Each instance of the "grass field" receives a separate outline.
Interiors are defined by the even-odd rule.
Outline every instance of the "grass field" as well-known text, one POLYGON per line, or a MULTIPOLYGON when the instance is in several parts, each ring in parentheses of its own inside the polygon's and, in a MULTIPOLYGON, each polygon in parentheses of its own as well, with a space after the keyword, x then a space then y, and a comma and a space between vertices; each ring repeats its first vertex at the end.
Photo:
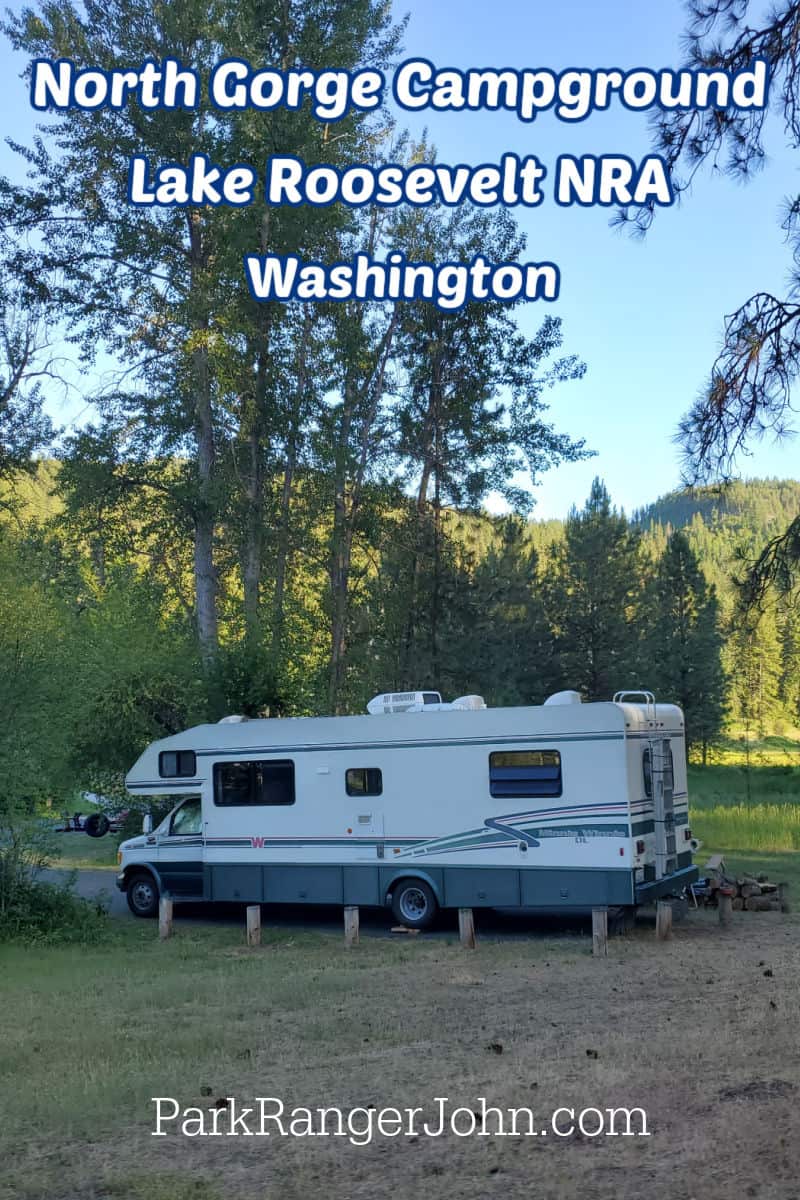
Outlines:
POLYGON ((119 923, 110 946, 74 950, 6 948, 0 951, 3 1120, 0 1124, 1 1200, 303 1200, 318 1194, 350 1200, 388 1194, 400 1200, 511 1197, 690 1200, 701 1177, 723 1195, 781 1197, 794 1196, 800 1086, 796 1065, 796 980, 800 964, 800 921, 781 914, 739 914, 733 931, 720 931, 712 914, 702 913, 677 926, 671 943, 656 943, 650 926, 611 942, 608 960, 592 960, 586 935, 480 944, 476 953, 439 939, 367 940, 348 952, 337 935, 268 933, 261 949, 245 949, 238 929, 179 924, 173 940, 159 944, 152 924, 119 923), (649 1138, 405 1138, 352 1147, 343 1139, 152 1138, 152 1095, 206 1108, 222 1097, 279 1096, 290 1106, 426 1106, 442 1094, 473 1109, 481 1096, 499 1106, 532 1107, 543 1128, 556 1107, 643 1106, 648 1114, 649 1138))
POLYGON ((54 834, 55 853, 52 860, 52 867, 64 868, 117 869, 117 837, 110 833, 101 838, 92 838, 82 832, 54 834))
POLYGON ((800 849, 800 743, 791 739, 774 737, 751 743, 747 750, 740 741, 731 740, 723 743, 712 755, 713 761, 707 767, 693 766, 689 769, 690 813, 693 831, 706 845, 738 852, 786 852, 800 849))
MULTIPOLYGON (((488 1196, 615 1200, 693 1200, 709 1191, 771 1200, 797 1197, 796 1149, 800 1126, 800 1074, 797 1067, 796 982, 800 968, 800 915, 736 913, 732 929, 720 930, 714 912, 699 911, 677 926, 671 943, 657 943, 648 923, 611 942, 608 960, 593 960, 586 929, 551 936, 534 925, 529 940, 492 941, 484 936, 471 954, 450 938, 367 938, 348 952, 338 934, 265 929, 263 947, 248 951, 238 927, 177 922, 173 939, 160 944, 153 923, 114 921, 103 945, 75 948, 0 947, 0 1092, 4 1099, 0 1135, 0 1200, 300 1200, 316 1194, 351 1200, 386 1194, 401 1200, 483 1200, 488 1196), (343 1139, 152 1138, 153 1104, 156 1094, 205 1109, 230 1095, 246 1106, 257 1096, 280 1096, 288 1106, 430 1107, 437 1095, 474 1109, 482 1096, 492 1105, 534 1108, 539 1128, 556 1108, 643 1106, 648 1114, 650 1138, 400 1138, 355 1147, 343 1139)), ((691 825, 704 844, 696 861, 722 851, 730 873, 762 872, 793 885, 795 904, 800 898, 800 772, 796 743, 751 746, 749 768, 734 744, 708 768, 690 768, 691 825)), ((114 867, 115 838, 60 837, 58 866, 114 867)))

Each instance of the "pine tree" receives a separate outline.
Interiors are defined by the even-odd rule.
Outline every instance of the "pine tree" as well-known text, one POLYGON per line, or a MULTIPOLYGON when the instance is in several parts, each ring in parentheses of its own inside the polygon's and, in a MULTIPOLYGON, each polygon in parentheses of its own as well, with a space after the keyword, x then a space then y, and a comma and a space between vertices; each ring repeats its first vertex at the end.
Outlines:
POLYGON ((796 606, 788 604, 783 615, 780 633, 781 647, 781 670, 779 688, 779 695, 787 719, 794 728, 800 721, 800 611, 796 606))
POLYGON ((661 699, 677 703, 684 711, 688 744, 702 744, 704 762, 708 745, 719 733, 724 716, 725 679, 721 662, 722 635, 719 626, 719 607, 714 588, 708 585, 685 533, 677 530, 669 539, 648 592, 644 654, 646 676, 661 699))
POLYGON ((781 674, 781 647, 774 606, 766 608, 760 613, 754 611, 744 617, 739 614, 727 646, 727 656, 731 664, 732 687, 731 692, 732 717, 739 722, 748 738, 757 735, 762 738, 772 731, 775 722, 781 716, 780 684, 781 674))
POLYGON ((549 615, 555 639, 555 650, 560 662, 561 687, 579 689, 587 700, 609 699, 615 690, 636 685, 636 643, 634 628, 642 579, 640 532, 630 526, 624 514, 613 508, 605 484, 597 477, 582 511, 572 510, 567 520, 564 542, 552 548, 550 566, 554 578, 546 580, 549 615))
POLYGON ((541 703, 550 689, 553 673, 549 632, 546 622, 541 586, 537 576, 537 553, 525 533, 525 526, 519 518, 509 517, 500 521, 500 539, 477 565, 474 584, 476 623, 468 639, 480 691, 491 705, 512 705, 541 703))

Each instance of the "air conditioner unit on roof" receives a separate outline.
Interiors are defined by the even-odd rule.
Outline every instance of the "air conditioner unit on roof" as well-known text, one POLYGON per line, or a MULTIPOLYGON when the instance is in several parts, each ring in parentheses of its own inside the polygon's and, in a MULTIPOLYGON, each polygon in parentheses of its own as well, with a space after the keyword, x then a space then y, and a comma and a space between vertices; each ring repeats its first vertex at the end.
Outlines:
POLYGON ((442 704, 441 694, 437 692, 419 691, 387 693, 376 696, 367 704, 367 711, 372 715, 377 715, 415 711, 423 711, 428 706, 442 704))
POLYGON ((487 708, 482 697, 475 695, 462 696, 449 703, 443 701, 439 692, 418 690, 414 691, 382 694, 373 698, 367 705, 367 711, 372 715, 407 712, 427 712, 461 710, 477 710, 487 708))

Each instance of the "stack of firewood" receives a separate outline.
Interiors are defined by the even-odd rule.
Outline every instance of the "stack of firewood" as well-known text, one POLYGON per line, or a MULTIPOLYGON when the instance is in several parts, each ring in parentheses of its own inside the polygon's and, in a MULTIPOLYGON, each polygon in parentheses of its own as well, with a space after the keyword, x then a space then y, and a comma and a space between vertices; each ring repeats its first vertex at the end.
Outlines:
POLYGON ((765 874, 755 876, 746 874, 736 878, 732 878, 724 872, 724 863, 719 863, 707 878, 699 880, 692 888, 696 901, 714 907, 718 906, 720 889, 724 889, 725 893, 732 896, 732 908, 739 911, 744 910, 753 912, 788 911, 788 884, 771 882, 765 874))

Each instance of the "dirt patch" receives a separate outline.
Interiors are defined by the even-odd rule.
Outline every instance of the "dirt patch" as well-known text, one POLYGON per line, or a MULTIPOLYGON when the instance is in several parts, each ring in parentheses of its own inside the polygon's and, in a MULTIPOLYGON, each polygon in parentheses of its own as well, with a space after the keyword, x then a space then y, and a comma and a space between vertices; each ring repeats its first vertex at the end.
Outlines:
POLYGON ((194 931, 162 946, 140 941, 117 960, 77 955, 66 970, 52 955, 40 971, 28 955, 0 1023, 16 1072, 16 1098, 3 1129, 15 1162, 1 1200, 138 1200, 145 1195, 206 1200, 305 1200, 316 1195, 353 1200, 387 1194, 399 1200, 481 1200, 496 1195, 553 1200, 691 1200, 708 1192, 782 1200, 798 1196, 798 1154, 796 986, 800 964, 800 921, 791 915, 743 916, 723 932, 712 915, 698 913, 676 928, 671 942, 657 944, 651 928, 611 941, 607 960, 592 959, 587 937, 480 944, 475 952, 421 938, 402 943, 367 941, 347 952, 338 937, 297 935, 263 953, 231 953, 234 930, 194 931), (370 1144, 353 1145, 344 1137, 151 1137, 154 1095, 205 1108, 231 1097, 242 1107, 260 1096, 282 1098, 284 1106, 434 1109, 436 1096, 473 1113, 485 1102, 502 1110, 530 1108, 543 1129, 556 1109, 643 1108, 649 1136, 594 1137, 577 1129, 568 1136, 377 1136, 370 1144), (57 1036, 55 1012, 81 1005, 78 1044, 57 1036))

